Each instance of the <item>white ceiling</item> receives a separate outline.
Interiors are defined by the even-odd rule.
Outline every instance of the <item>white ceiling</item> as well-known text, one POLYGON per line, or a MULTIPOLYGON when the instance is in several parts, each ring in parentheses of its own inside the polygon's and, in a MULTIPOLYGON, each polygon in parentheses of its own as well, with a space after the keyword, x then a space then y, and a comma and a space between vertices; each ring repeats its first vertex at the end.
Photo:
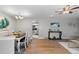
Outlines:
POLYGON ((55 11, 56 11, 63 8, 65 5, 0 5, 0 13, 3 13, 9 16, 12 16, 13 17, 19 13, 17 12, 22 12, 24 16, 24 17, 28 18, 37 19, 45 19, 49 18, 50 15, 55 15, 55 11))

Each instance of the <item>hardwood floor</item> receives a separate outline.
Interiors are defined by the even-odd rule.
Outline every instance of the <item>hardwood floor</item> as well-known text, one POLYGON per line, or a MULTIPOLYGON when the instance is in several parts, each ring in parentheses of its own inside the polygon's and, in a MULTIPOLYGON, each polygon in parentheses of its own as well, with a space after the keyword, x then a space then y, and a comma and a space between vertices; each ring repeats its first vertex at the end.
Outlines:
POLYGON ((31 43, 28 48, 25 49, 25 53, 28 54, 69 54, 70 52, 62 46, 59 44, 57 40, 53 40, 41 39, 33 39, 31 43))

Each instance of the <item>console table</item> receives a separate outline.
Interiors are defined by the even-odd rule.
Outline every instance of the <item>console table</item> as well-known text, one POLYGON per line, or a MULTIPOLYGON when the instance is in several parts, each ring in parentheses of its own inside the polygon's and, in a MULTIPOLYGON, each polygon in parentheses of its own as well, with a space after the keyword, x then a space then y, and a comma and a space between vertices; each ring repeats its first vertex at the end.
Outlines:
POLYGON ((48 31, 48 39, 53 39, 57 40, 55 39, 61 40, 62 39, 61 36, 62 36, 62 32, 60 31, 48 31), (55 36, 52 38, 50 38, 50 34, 53 33, 59 33, 59 37, 57 38, 55 38, 55 36))

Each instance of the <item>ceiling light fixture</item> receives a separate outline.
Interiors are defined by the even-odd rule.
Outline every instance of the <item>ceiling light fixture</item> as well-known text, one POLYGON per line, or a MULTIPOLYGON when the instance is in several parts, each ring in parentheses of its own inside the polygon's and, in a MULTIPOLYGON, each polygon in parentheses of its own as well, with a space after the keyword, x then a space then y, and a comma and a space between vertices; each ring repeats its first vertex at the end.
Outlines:
POLYGON ((16 15, 15 18, 18 20, 24 19, 24 17, 20 15, 16 15))
POLYGON ((18 20, 20 20, 24 19, 24 18, 21 12, 19 12, 18 15, 17 15, 14 17, 18 20))

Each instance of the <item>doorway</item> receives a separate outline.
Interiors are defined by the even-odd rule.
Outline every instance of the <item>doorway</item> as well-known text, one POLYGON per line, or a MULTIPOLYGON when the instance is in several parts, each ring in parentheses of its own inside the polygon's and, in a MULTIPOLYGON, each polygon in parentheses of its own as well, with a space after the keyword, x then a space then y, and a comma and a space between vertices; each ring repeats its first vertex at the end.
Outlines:
POLYGON ((39 21, 32 21, 32 37, 35 38, 39 38, 39 21))

